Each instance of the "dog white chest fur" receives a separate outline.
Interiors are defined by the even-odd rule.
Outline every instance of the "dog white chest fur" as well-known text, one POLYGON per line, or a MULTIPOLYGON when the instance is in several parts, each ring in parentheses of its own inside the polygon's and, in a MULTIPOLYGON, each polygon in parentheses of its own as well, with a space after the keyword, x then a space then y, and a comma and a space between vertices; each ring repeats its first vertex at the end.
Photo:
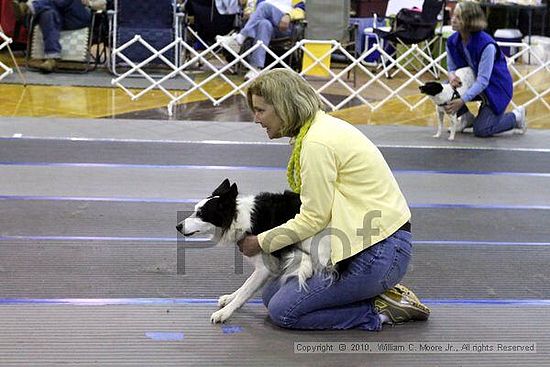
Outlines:
MULTIPOLYGON (((444 105, 448 102, 452 100, 455 95, 455 91, 449 83, 440 84, 443 88, 441 92, 435 95, 429 95, 436 105, 436 110, 438 117, 438 124, 437 131, 433 136, 437 138, 441 136, 444 124, 445 112, 444 105)), ((460 87, 456 88, 456 92, 461 96, 472 86, 475 81, 475 76, 473 70, 469 67, 465 67, 456 70, 455 73, 460 79, 462 83, 460 87)), ((448 140, 453 141, 457 130, 460 124, 457 114, 456 113, 449 116, 451 121, 450 128, 450 133, 448 140)))
MULTIPOLYGON (((273 218, 258 218, 267 215, 272 216, 277 212, 270 203, 264 206, 260 201, 266 198, 277 200, 277 205, 282 206, 290 194, 274 194, 266 193, 256 196, 237 196, 237 184, 229 185, 229 181, 225 180, 214 192, 211 196, 198 203, 193 214, 177 225, 177 230, 187 236, 200 235, 213 235, 212 239, 218 244, 227 244, 236 245, 237 241, 243 238, 254 226, 255 221, 281 224, 287 221, 288 214, 293 216, 298 212, 286 213, 285 219, 273 218), (268 206, 271 210, 264 210, 268 206)), ((219 310, 213 313, 211 317, 211 322, 216 323, 225 321, 260 289, 261 289, 268 279, 279 276, 282 283, 291 277, 297 277, 300 289, 307 289, 306 280, 316 273, 322 273, 329 274, 333 270, 330 265, 330 236, 320 235, 290 246, 277 256, 265 253, 245 258, 255 266, 253 272, 240 288, 233 293, 221 296, 218 301, 219 310)), ((291 197, 294 203, 291 207, 296 208, 296 199, 291 197)))

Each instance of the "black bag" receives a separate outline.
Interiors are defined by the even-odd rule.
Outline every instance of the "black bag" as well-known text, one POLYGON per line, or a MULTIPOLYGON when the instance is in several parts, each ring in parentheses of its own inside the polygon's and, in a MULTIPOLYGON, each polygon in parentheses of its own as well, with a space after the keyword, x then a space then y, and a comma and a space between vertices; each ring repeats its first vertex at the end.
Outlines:
POLYGON ((422 16, 422 12, 415 9, 408 9, 404 8, 398 11, 396 16, 394 25, 396 30, 409 29, 410 27, 423 22, 422 16))
POLYGON ((435 23, 429 23, 424 21, 422 12, 414 9, 404 9, 406 8, 400 10, 397 14, 393 24, 393 34, 407 44, 411 44, 418 43, 434 36, 435 23))

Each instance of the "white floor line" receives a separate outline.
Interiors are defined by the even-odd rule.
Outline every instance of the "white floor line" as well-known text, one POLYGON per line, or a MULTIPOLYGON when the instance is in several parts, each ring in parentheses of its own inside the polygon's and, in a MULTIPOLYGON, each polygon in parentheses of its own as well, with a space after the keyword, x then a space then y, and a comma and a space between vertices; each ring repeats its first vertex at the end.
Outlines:
MULTIPOLYGON (((102 142, 119 142, 123 143, 127 142, 146 143, 167 143, 190 144, 221 145, 243 145, 266 146, 287 146, 289 142, 257 141, 223 140, 213 140, 215 139, 202 140, 157 139, 101 138, 69 137, 54 137, 24 136, 21 134, 15 134, 11 137, 0 137, 0 140, 5 139, 38 140, 67 141, 102 142)), ((544 153, 550 153, 550 148, 505 147, 478 146, 456 145, 422 145, 400 144, 376 144, 380 148, 426 149, 472 150, 483 150, 531 152, 544 153)))
POLYGON ((385 148, 395 148, 418 149, 434 149, 467 150, 486 150, 509 151, 515 151, 536 152, 549 153, 550 149, 544 148, 532 148, 510 147, 501 147, 479 146, 460 146, 456 145, 450 146, 424 145, 415 145, 393 144, 377 144, 378 147, 385 148))
POLYGON ((222 145, 272 145, 276 146, 281 145, 287 146, 289 142, 249 141, 219 140, 188 140, 166 139, 150 139, 108 138, 96 138, 74 137, 51 137, 31 136, 19 134, 14 134, 14 137, 0 137, 0 140, 16 139, 25 140, 42 140, 65 141, 103 142, 126 142, 149 143, 170 143, 193 144, 222 145))

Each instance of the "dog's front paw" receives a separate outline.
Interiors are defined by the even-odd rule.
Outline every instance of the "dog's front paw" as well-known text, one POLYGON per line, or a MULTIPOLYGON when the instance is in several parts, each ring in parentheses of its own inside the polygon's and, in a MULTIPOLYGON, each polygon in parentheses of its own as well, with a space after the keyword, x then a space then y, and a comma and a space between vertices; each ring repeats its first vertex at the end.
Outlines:
POLYGON ((432 136, 435 138, 439 138, 441 136, 441 132, 438 132, 432 136))
POLYGON ((449 141, 454 141, 455 137, 454 135, 450 135, 448 138, 449 141))
POLYGON ((226 295, 223 295, 219 297, 218 302, 218 307, 221 308, 225 307, 228 304, 235 298, 234 294, 230 294, 226 295))
POLYGON ((211 314, 211 322, 214 323, 222 323, 229 319, 233 312, 224 308, 223 308, 211 314))

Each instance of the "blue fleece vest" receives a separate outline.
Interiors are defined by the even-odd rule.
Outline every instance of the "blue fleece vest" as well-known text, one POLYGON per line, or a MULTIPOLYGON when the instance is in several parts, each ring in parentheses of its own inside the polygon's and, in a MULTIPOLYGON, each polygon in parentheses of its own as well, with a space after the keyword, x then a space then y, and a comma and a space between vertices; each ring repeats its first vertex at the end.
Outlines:
MULTIPOLYGON (((496 42, 490 35, 483 31, 471 33, 469 42, 466 46, 472 59, 474 72, 477 76, 482 53, 486 46, 490 44, 495 44, 496 50, 494 64, 488 85, 484 91, 488 101, 489 106, 496 115, 502 114, 506 109, 512 98, 513 92, 513 83, 511 75, 507 67, 505 57, 496 42)), ((462 44, 462 40, 459 32, 456 32, 448 39, 447 44, 450 55, 458 68, 468 66, 466 56, 462 44)))

